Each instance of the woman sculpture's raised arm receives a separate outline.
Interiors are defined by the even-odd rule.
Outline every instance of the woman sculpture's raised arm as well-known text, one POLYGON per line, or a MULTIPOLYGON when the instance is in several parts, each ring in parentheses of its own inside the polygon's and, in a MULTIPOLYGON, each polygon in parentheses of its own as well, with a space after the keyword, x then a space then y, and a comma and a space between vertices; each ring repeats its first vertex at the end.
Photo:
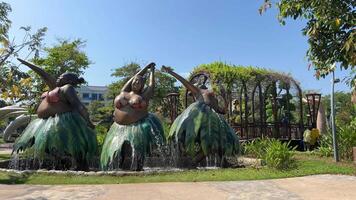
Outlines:
POLYGON ((154 92, 155 80, 154 74, 155 72, 155 63, 150 63, 131 78, 124 86, 121 90, 121 93, 115 98, 114 103, 115 108, 114 115, 114 122, 106 136, 101 155, 101 168, 104 170, 115 168, 142 170, 144 159, 145 156, 150 154, 151 150, 163 144, 165 140, 162 126, 159 119, 153 114, 148 112, 149 101, 152 97, 154 92), (149 81, 148 85, 144 90, 145 82, 144 75, 149 72, 149 81), (118 160, 120 161, 117 166, 118 160), (131 163, 137 163, 134 165, 131 163), (134 158, 135 162, 132 161, 134 158))
POLYGON ((176 73, 170 68, 165 66, 162 66, 161 71, 165 72, 173 76, 174 77, 184 85, 196 98, 200 95, 200 89, 195 86, 185 79, 176 73))
POLYGON ((132 90, 131 86, 133 81, 137 76, 141 76, 141 77, 145 75, 148 69, 153 68, 155 65, 156 64, 152 62, 142 69, 137 73, 136 74, 136 75, 130 78, 129 81, 127 81, 121 90, 121 92, 130 92, 132 90))
POLYGON ((42 77, 46 84, 49 86, 50 90, 42 94, 40 103, 37 109, 38 119, 31 122, 19 138, 14 145, 14 152, 25 151, 33 147, 35 151, 28 151, 33 154, 31 159, 41 161, 49 159, 49 163, 54 162, 50 166, 60 167, 60 163, 64 163, 74 169, 87 170, 89 164, 94 158, 97 152, 97 146, 96 135, 94 131, 94 126, 91 122, 86 107, 80 101, 74 87, 80 84, 84 83, 84 79, 73 73, 63 73, 56 79, 39 67, 20 58, 19 61, 27 66, 42 77), (68 163, 69 159, 72 163, 68 163))
POLYGON ((19 58, 17 58, 21 63, 27 66, 35 72, 40 76, 42 77, 42 78, 51 90, 55 88, 56 86, 56 79, 46 72, 41 68, 31 63, 26 61, 19 58))
POLYGON ((166 72, 174 77, 184 85, 195 97, 196 101, 188 107, 176 118, 171 127, 170 132, 168 135, 168 141, 175 143, 178 148, 179 154, 181 156, 190 158, 193 162, 193 166, 197 166, 206 156, 216 156, 220 166, 224 166, 225 156, 231 156, 238 152, 238 139, 232 128, 228 124, 223 117, 217 113, 225 114, 226 110, 226 105, 224 108, 220 108, 218 104, 218 99, 215 97, 214 92, 208 90, 208 89, 204 84, 197 87, 174 72, 169 67, 162 66, 162 71, 166 72))
POLYGON ((153 67, 151 67, 150 71, 148 87, 145 90, 142 95, 144 98, 148 100, 152 98, 154 93, 155 83, 155 78, 154 74, 155 72, 155 68, 153 67))
POLYGON ((215 96, 213 91, 209 91, 206 87, 203 87, 199 88, 194 85, 176 73, 171 69, 168 67, 164 66, 163 65, 161 70, 171 75, 181 82, 194 96, 197 100, 205 103, 208 105, 217 112, 221 114, 225 114, 227 109, 227 107, 221 108, 218 103, 218 99, 215 96))

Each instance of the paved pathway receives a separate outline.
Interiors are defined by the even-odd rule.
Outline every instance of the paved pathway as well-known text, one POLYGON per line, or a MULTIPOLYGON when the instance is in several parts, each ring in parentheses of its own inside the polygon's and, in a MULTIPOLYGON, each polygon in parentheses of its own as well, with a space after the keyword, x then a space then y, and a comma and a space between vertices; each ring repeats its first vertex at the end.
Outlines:
POLYGON ((255 181, 212 182, 192 183, 157 183, 135 184, 109 185, 59 185, 55 186, 35 185, 0 185, 0 199, 13 200, 85 200, 113 200, 117 199, 130 200, 162 199, 167 200, 177 200, 204 199, 208 200, 221 199, 231 200, 244 199, 256 199, 260 200, 265 199, 281 200, 318 199, 322 200, 333 199, 350 199, 356 200, 356 177, 351 176, 331 175, 318 175, 316 176, 311 176, 295 178, 255 181))
POLYGON ((11 154, 13 145, 13 143, 3 143, 5 144, 0 144, 0 154, 11 154))

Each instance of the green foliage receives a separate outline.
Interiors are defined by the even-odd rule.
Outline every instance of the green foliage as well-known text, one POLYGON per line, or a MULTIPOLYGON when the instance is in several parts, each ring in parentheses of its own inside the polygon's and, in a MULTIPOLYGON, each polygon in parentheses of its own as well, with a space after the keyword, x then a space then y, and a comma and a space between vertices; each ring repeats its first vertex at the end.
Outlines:
POLYGON ((0 161, 6 160, 10 160, 11 158, 11 154, 0 154, 0 161))
POLYGON ((85 41, 78 39, 72 41, 68 40, 63 40, 59 39, 57 44, 52 47, 45 48, 46 56, 41 58, 37 58, 33 60, 36 65, 45 66, 44 70, 55 77, 57 77, 63 73, 67 72, 71 72, 79 75, 83 74, 85 69, 88 68, 91 63, 88 58, 86 54, 82 49, 85 45, 85 41))
POLYGON ((165 120, 163 120, 165 119, 161 120, 164 132, 164 134, 165 138, 169 138, 168 137, 170 130, 171 125, 165 120))
POLYGON ((212 170, 189 170, 169 172, 154 172, 143 175, 141 174, 136 176, 131 174, 130 175, 118 176, 109 175, 91 176, 60 174, 40 173, 28 174, 10 173, 0 172, 0 184, 39 184, 43 185, 68 184, 113 184, 136 183, 173 182, 195 182, 218 181, 231 181, 254 180, 259 180, 296 177, 321 174, 351 175, 355 176, 355 168, 353 164, 348 162, 343 162, 335 163, 329 158, 322 158, 312 155, 304 153, 296 153, 297 164, 297 168, 289 170, 276 170, 265 167, 257 169, 253 168, 240 168, 234 169, 228 168, 212 170))
MULTIPOLYGON (((356 43, 356 30, 354 27, 356 23, 355 10, 355 4, 354 0, 327 0, 323 1, 315 0, 278 0, 277 4, 279 11, 279 19, 282 24, 285 24, 286 19, 291 18, 295 20, 298 19, 305 19, 307 22, 301 33, 308 37, 309 48, 306 55, 316 71, 316 78, 324 77, 335 69, 334 63, 340 64, 340 68, 348 69, 350 67, 354 69, 356 62, 356 43)), ((350 87, 355 87, 356 83, 356 75, 351 73, 350 87)), ((265 3, 261 11, 271 6, 271 0, 265 0, 265 3)))
POLYGON ((113 114, 114 108, 112 104, 112 103, 105 105, 105 103, 101 101, 93 101, 89 104, 88 109, 91 121, 95 124, 97 124, 95 127, 96 133, 96 137, 98 144, 99 153, 100 153, 107 133, 110 127, 113 122, 113 114))
MULTIPOLYGON (((356 118, 348 125, 346 125, 338 126, 336 131, 339 154, 339 155, 341 159, 350 160, 352 160, 353 156, 352 148, 356 146, 356 118)), ((332 135, 330 131, 326 135, 322 135, 321 142, 319 149, 316 151, 322 156, 329 156, 333 155, 333 144, 332 135)))
MULTIPOLYGON (((225 87, 226 86, 228 90, 232 88, 234 83, 238 83, 240 81, 248 81, 252 79, 253 81, 261 80, 265 77, 263 76, 275 74, 275 72, 260 68, 249 66, 242 66, 230 65, 220 62, 212 62, 214 63, 200 65, 193 70, 192 74, 194 74, 198 72, 209 72, 214 83, 218 82, 223 83, 225 87)), ((213 87, 214 90, 217 87, 213 87)))
POLYGON ((271 140, 268 147, 266 149, 266 154, 264 159, 265 159, 267 166, 272 168, 286 170, 284 169, 289 169, 295 167, 296 167, 295 159, 293 157, 295 148, 289 148, 289 142, 287 143, 283 143, 279 141, 275 140, 271 140))
MULTIPOLYGON (((281 122, 286 119, 290 122, 295 122, 296 118, 296 105, 298 102, 294 101, 291 93, 287 94, 286 91, 293 87, 299 89, 299 85, 297 81, 293 79, 290 75, 281 73, 271 70, 249 66, 242 66, 230 65, 220 62, 213 62, 213 63, 201 65, 195 68, 192 74, 195 74, 201 72, 208 72, 211 79, 212 88, 216 93, 220 94, 219 87, 220 85, 226 88, 227 93, 240 93, 241 88, 245 83, 248 97, 251 98, 251 94, 254 87, 260 82, 262 87, 267 89, 264 93, 265 97, 267 97, 266 104, 266 116, 268 122, 281 122), (272 105, 275 99, 277 104, 272 105)), ((246 113, 249 121, 252 117, 251 109, 253 104, 247 100, 247 106, 245 103, 245 98, 243 94, 242 99, 242 109, 238 108, 234 114, 237 115, 242 114, 244 123, 246 113), (247 108, 250 112, 245 113, 247 108)), ((232 120, 237 123, 242 123, 239 115, 232 120)))
POLYGON ((108 86, 108 98, 114 99, 121 91, 121 89, 127 81, 137 73, 140 69, 140 68, 139 64, 132 62, 131 63, 115 69, 111 76, 119 79, 119 80, 113 83, 108 86))
POLYGON ((19 101, 24 100, 30 95, 31 78, 30 78, 28 74, 23 72, 19 71, 17 67, 12 66, 10 67, 0 67, 0 77, 4 77, 4 79, 0 81, 2 84, 0 87, 0 98, 2 98, 6 100, 11 104, 13 104, 19 101))
POLYGON ((265 157, 267 148, 268 148, 270 141, 270 139, 266 138, 258 138, 250 142, 245 143, 244 148, 244 154, 261 159, 262 159, 265 157))
POLYGON ((290 143, 283 143, 277 140, 268 138, 259 138, 245 144, 244 147, 245 154, 251 156, 261 159, 265 161, 268 167, 279 169, 289 169, 295 167, 295 159, 293 158, 294 154, 295 147, 291 148, 289 147, 290 143))
POLYGON ((289 84, 282 81, 282 82, 279 83, 278 88, 279 90, 277 94, 277 87, 273 84, 266 93, 269 95, 267 100, 265 101, 267 102, 266 107, 266 112, 267 122, 283 122, 286 120, 290 122, 291 122, 295 121, 295 117, 293 114, 296 110, 295 102, 293 102, 293 97, 291 94, 287 94, 287 93, 282 94, 280 93, 284 90, 285 91, 290 89, 290 85, 289 84), (274 96, 276 99, 276 105, 273 105, 273 100, 274 96))
POLYGON ((97 140, 99 153, 101 152, 105 139, 108 129, 106 126, 101 125, 97 125, 95 128, 96 134, 96 138, 97 140))
MULTIPOLYGON (((351 93, 347 93, 339 91, 334 93, 335 109, 335 118, 336 122, 339 126, 343 126, 347 125, 351 123, 351 121, 355 120, 356 116, 356 104, 351 103, 351 93)), ((324 109, 326 112, 327 118, 331 119, 330 118, 330 109, 331 111, 330 102, 330 95, 327 95, 322 97, 322 104, 324 105, 324 109)))
POLYGON ((93 101, 89 104, 88 109, 89 114, 92 122, 102 124, 106 124, 106 127, 109 128, 113 121, 113 117, 114 107, 110 101, 110 103, 106 103, 101 101, 93 101))
POLYGON ((10 5, 4 2, 0 2, 0 98, 5 100, 12 104, 16 103, 25 99, 29 96, 29 89, 31 84, 31 80, 28 75, 20 71, 19 70, 17 64, 11 62, 20 54, 24 54, 28 57, 34 54, 34 57, 38 57, 42 44, 43 38, 47 30, 46 27, 40 29, 33 33, 30 26, 24 27, 19 28, 24 34, 23 38, 19 40, 12 39, 9 35, 9 31, 11 27, 11 21, 8 16, 12 10, 10 5))
MULTIPOLYGON (((68 40, 58 40, 58 43, 51 47, 44 48, 45 53, 45 57, 39 57, 32 60, 35 64, 39 66, 43 66, 43 69, 54 77, 56 78, 60 75, 66 72, 74 73, 80 75, 84 74, 84 70, 88 68, 91 63, 86 54, 82 49, 85 45, 85 40, 77 39, 72 41, 68 40)), ((34 92, 37 98, 41 94, 46 90, 46 86, 41 78, 36 74, 32 72, 31 75, 33 82, 34 92)))
POLYGON ((177 90, 179 89, 175 86, 176 80, 176 79, 168 75, 157 70, 155 72, 155 77, 156 81, 155 82, 155 86, 154 95, 152 101, 150 101, 150 108, 149 108, 152 112, 154 111, 158 111, 162 115, 165 117, 168 117, 168 112, 164 112, 164 106, 163 99, 170 93, 179 91, 177 90))
POLYGON ((0 5, 0 41, 3 43, 7 41, 8 41, 8 32, 11 26, 11 22, 9 18, 8 19, 8 15, 12 10, 10 5, 4 2, 1 2, 0 5))
MULTIPOLYGON (((6 128, 6 123, 4 119, 2 120, 0 120, 0 132, 6 128)), ((6 102, 0 99, 0 108, 7 106, 6 102)))

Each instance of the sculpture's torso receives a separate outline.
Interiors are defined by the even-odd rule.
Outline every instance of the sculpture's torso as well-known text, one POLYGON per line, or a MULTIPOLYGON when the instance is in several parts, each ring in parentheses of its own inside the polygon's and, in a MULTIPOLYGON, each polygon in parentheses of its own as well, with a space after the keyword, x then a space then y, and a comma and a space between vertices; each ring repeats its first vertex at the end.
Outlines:
POLYGON ((58 114, 72 111, 72 109, 70 105, 65 99, 61 91, 61 88, 58 87, 53 90, 48 92, 45 92, 41 97, 42 100, 37 110, 37 114, 39 118, 47 118, 55 115, 58 114))
POLYGON ((146 100, 141 96, 132 92, 121 92, 121 94, 116 97, 114 101, 115 109, 114 114, 114 118, 115 122, 121 125, 126 125, 134 123, 144 118, 148 115, 148 101, 146 100))
POLYGON ((201 96, 200 100, 202 101, 210 106, 211 105, 216 101, 217 101, 215 97, 214 92, 207 90, 201 89, 201 96))
POLYGON ((221 114, 226 114, 220 110, 222 109, 219 109, 219 105, 218 100, 215 95, 214 92, 206 89, 202 89, 200 90, 200 94, 197 98, 197 101, 203 102, 208 105, 217 112, 221 114))

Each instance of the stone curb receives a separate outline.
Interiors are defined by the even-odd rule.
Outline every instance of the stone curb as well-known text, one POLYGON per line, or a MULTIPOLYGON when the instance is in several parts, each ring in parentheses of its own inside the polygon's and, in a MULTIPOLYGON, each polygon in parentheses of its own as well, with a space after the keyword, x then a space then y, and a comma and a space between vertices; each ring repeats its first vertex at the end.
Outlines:
MULTIPOLYGON (((152 168, 148 170, 144 171, 120 171, 122 170, 116 171, 83 171, 65 170, 67 171, 59 170, 48 170, 44 169, 34 170, 19 170, 3 168, 0 168, 0 172, 13 173, 22 175, 41 174, 50 174, 71 175, 94 176, 119 176, 117 177, 124 176, 139 176, 148 175, 161 174, 169 172, 176 172, 189 171, 189 169, 169 168, 164 169, 152 168)), ((248 158, 244 157, 238 157, 238 163, 243 166, 262 167, 263 163, 261 159, 248 158)), ((211 167, 201 168, 196 169, 201 171, 208 170, 215 170, 221 168, 211 167)))
POLYGON ((51 175, 55 174, 66 175, 72 175, 93 176, 136 176, 149 175, 165 173, 170 172, 174 172, 183 171, 185 170, 179 169, 162 169, 154 171, 153 170, 147 171, 78 171, 68 170, 64 171, 60 170, 47 170, 43 169, 35 170, 22 170, 8 169, 0 168, 0 172, 13 173, 22 175, 43 174, 47 174, 51 175))

